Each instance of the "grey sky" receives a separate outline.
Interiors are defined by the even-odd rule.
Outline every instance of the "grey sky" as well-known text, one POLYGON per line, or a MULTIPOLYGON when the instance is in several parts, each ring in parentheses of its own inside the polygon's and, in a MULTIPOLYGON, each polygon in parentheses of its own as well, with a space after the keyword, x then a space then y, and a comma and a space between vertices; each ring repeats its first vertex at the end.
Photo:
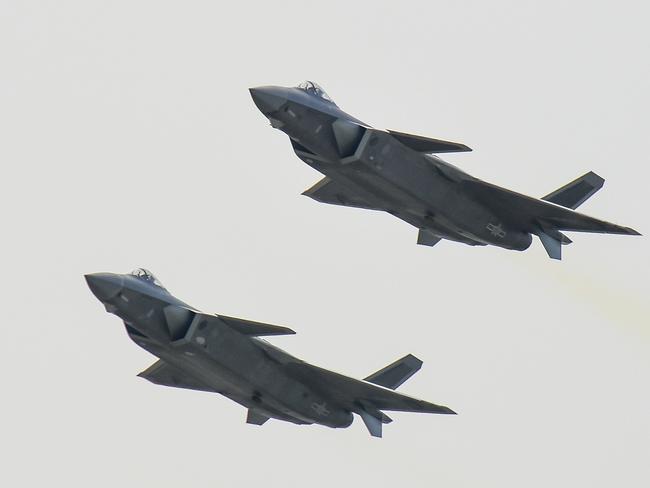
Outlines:
POLYGON ((475 151, 444 158, 483 179, 533 195, 545 194, 591 169, 606 179, 605 187, 581 211, 650 234, 648 148, 650 65, 647 2, 231 2, 77 1, 44 2, 0 1, 0 203, 3 210, 1 359, 4 373, 0 441, 2 486, 281 486, 546 487, 550 486, 647 487, 650 483, 650 331, 648 302, 650 261, 647 238, 575 234, 560 263, 549 260, 538 241, 525 254, 444 242, 432 249, 415 245, 417 230, 385 214, 321 205, 299 194, 321 177, 293 155, 285 135, 271 129, 250 99, 247 87, 266 84, 294 85, 306 78, 319 82, 343 109, 375 126, 463 142, 475 151), (156 360, 129 341, 116 317, 106 314, 83 282, 82 274, 97 271, 126 272, 137 266, 149 267, 176 296, 204 310, 291 326, 299 335, 271 341, 318 365, 361 377, 412 351, 425 365, 400 391, 454 408, 458 417, 396 414, 382 441, 370 438, 359 420, 347 431, 271 422, 260 428, 244 424, 245 410, 220 396, 156 387, 134 376, 156 360))

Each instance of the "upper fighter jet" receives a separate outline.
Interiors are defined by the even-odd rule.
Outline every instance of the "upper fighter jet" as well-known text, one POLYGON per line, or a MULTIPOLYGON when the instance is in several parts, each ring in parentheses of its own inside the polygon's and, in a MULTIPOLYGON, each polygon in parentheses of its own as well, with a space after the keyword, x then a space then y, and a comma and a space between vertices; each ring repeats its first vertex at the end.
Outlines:
POLYGON ((138 269, 130 274, 96 273, 85 277, 92 292, 104 305, 107 311, 123 319, 128 336, 140 346, 161 359, 138 375, 156 384, 219 393, 248 408, 247 423, 260 425, 273 418, 299 424, 318 424, 336 428, 350 426, 354 412, 361 417, 372 436, 381 437, 382 425, 392 421, 383 411, 395 411, 455 414, 448 408, 399 394, 393 391, 420 369, 422 362, 409 354, 361 381, 308 364, 263 340, 261 336, 296 334, 292 329, 227 316, 202 313, 171 295, 149 271, 138 269))
POLYGON ((436 153, 471 151, 466 145, 388 130, 378 130, 342 111, 320 86, 312 82, 305 82, 296 87, 267 86, 249 89, 255 104, 270 121, 272 126, 286 133, 298 157, 326 176, 303 194, 319 202, 388 212, 418 228, 418 244, 433 246, 443 238, 471 245, 491 245, 514 250, 525 250, 530 246, 533 234, 538 235, 550 258, 561 259, 561 246, 572 242, 562 231, 640 235, 635 230, 603 221, 573 211, 602 187, 604 180, 592 171, 540 199, 523 195, 477 179, 439 158, 436 153))

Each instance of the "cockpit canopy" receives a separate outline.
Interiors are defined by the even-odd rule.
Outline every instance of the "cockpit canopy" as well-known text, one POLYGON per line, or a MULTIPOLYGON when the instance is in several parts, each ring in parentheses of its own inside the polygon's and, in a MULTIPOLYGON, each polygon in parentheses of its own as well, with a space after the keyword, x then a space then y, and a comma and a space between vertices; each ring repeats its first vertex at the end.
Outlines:
POLYGON ((297 86, 297 88, 302 90, 312 95, 320 98, 325 101, 334 105, 336 105, 334 102, 324 90, 324 89, 317 84, 311 81, 304 81, 297 86))
POLYGON ((146 282, 150 283, 163 289, 165 289, 161 282, 148 270, 144 268, 135 268, 130 274, 135 277, 146 282))

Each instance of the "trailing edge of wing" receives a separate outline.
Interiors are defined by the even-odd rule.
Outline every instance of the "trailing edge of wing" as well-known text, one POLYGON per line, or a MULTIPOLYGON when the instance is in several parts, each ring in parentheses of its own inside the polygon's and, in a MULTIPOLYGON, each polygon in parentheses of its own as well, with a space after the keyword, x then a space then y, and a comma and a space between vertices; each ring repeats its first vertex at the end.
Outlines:
POLYGON ((464 144, 442 140, 429 138, 390 130, 387 131, 401 143, 410 148, 416 151, 424 153, 438 153, 461 152, 467 152, 473 150, 464 144))

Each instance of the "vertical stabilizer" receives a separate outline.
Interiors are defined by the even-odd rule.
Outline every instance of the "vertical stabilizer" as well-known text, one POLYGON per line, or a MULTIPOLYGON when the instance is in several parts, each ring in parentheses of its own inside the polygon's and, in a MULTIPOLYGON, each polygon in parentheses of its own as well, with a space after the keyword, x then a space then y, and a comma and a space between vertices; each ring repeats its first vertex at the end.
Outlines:
POLYGON ((548 234, 544 232, 540 232, 538 235, 546 251, 550 258, 558 260, 561 260, 561 242, 548 234))
POLYGON ((604 183, 604 179, 592 171, 565 185, 557 190, 543 197, 542 200, 548 201, 574 210, 582 204, 594 194, 601 189, 604 183))
POLYGON ((381 438, 382 436, 382 420, 362 410, 359 413, 371 436, 381 438))
POLYGON ((407 380, 420 369, 423 362, 411 354, 409 354, 367 377, 364 380, 393 390, 397 388, 407 380))

